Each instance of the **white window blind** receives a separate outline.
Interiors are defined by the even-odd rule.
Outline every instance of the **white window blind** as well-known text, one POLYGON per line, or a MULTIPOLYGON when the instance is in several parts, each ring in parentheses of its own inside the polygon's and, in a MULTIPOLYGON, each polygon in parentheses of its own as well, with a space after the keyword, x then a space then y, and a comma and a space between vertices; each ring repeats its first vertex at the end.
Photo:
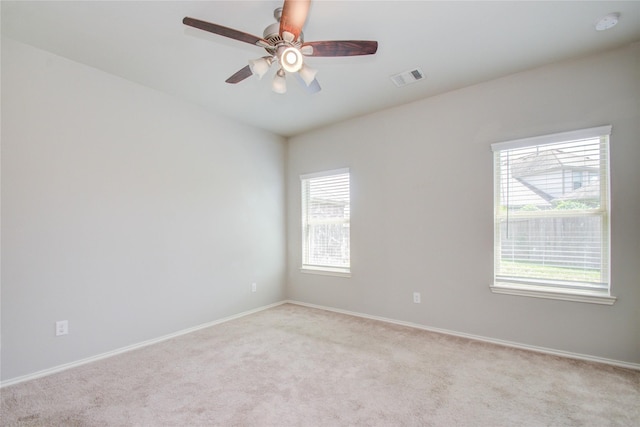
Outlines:
POLYGON ((302 269, 338 273, 349 273, 350 269, 350 176, 348 168, 315 174, 301 176, 302 202, 302 269))
POLYGON ((611 304, 609 276, 609 146, 610 126, 601 127, 493 144, 495 193, 494 283, 491 289, 497 292, 611 304))

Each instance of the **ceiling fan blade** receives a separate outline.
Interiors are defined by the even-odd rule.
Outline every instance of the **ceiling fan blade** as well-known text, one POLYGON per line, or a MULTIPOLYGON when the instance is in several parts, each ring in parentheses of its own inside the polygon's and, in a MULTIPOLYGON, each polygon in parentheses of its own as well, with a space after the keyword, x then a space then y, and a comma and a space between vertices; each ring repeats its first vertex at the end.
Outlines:
POLYGON ((280 35, 286 39, 284 35, 282 35, 286 32, 294 35, 292 42, 293 41, 298 39, 305 23, 310 5, 310 0, 285 0, 284 3, 282 13, 280 20, 280 35))
POLYGON ((269 43, 265 40, 259 37, 243 32, 216 24, 188 17, 183 18, 183 24, 209 32, 233 39, 255 45, 262 47, 269 46, 269 43))
POLYGON ((226 81, 228 83, 235 84, 240 82, 249 77, 253 74, 251 70, 249 65, 247 65, 228 78, 226 81))
POLYGON ((302 47, 303 53, 308 56, 331 57, 369 55, 377 53, 378 41, 348 40, 344 40, 342 41, 321 41, 304 43, 302 47), (313 49, 311 53, 307 53, 308 47, 309 46, 313 49))

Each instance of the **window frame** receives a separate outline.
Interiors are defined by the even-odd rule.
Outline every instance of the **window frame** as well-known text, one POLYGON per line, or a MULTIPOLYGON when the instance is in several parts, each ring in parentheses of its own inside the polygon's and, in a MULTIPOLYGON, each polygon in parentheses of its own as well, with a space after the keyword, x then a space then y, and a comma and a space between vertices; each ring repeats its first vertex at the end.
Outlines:
MULTIPOLYGON (((611 295, 610 262, 611 235, 610 230, 610 161, 609 154, 611 125, 597 127, 502 142, 492 144, 494 172, 493 170, 494 188, 494 268, 493 281, 490 288, 493 293, 610 305, 614 304, 617 298, 611 295), (602 279, 606 284, 606 288, 599 289, 575 282, 573 286, 568 286, 566 282, 555 281, 550 279, 542 279, 510 277, 499 276, 498 271, 501 260, 501 236, 500 223, 503 218, 501 212, 501 168, 499 161, 501 152, 509 150, 532 147, 540 147, 551 144, 584 140, 600 139, 599 145, 606 155, 600 157, 599 171, 600 175, 600 207, 588 215, 601 216, 601 259, 603 263, 602 279)), ((553 216, 545 214, 540 215, 541 218, 563 217, 562 213, 554 212, 553 216)), ((522 216, 528 218, 533 218, 535 214, 522 216)))
POLYGON ((349 260, 347 266, 341 265, 322 265, 310 263, 308 259, 308 239, 310 227, 312 227, 314 221, 309 221, 308 211, 309 209, 308 188, 306 183, 314 179, 348 174, 347 186, 349 201, 349 218, 333 218, 316 221, 316 224, 326 223, 345 224, 350 228, 351 181, 351 176, 349 168, 336 169, 307 174, 300 175, 301 195, 301 245, 301 263, 300 272, 307 273, 344 277, 351 277, 350 236, 349 230, 349 260))

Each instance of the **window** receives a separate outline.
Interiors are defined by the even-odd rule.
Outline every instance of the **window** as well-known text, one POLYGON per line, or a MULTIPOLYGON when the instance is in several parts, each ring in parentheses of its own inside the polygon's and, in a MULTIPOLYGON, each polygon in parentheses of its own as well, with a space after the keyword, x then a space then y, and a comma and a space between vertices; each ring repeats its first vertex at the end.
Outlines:
POLYGON ((302 271, 315 272, 348 276, 350 272, 350 176, 348 168, 320 173, 301 176, 302 203, 302 271))
POLYGON ((610 295, 609 270, 609 140, 611 125, 595 128, 492 144, 494 155, 494 282, 491 288, 492 292, 605 304, 614 304, 615 298, 610 295))

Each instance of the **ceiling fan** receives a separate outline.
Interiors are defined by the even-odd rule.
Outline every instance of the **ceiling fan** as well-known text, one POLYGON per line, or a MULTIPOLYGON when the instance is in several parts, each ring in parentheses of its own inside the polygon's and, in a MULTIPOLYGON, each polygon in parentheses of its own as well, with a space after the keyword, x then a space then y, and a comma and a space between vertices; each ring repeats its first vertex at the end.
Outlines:
POLYGON ((225 81, 234 85, 255 74, 261 79, 275 62, 279 67, 272 82, 272 90, 277 93, 286 93, 286 74, 297 74, 304 82, 311 92, 318 92, 321 88, 315 76, 317 71, 305 64, 304 56, 321 57, 333 57, 367 55, 375 54, 378 46, 377 41, 354 40, 328 41, 304 42, 302 28, 306 20, 311 0, 284 0, 283 7, 275 9, 274 16, 277 22, 269 26, 264 30, 262 38, 237 30, 212 23, 188 17, 183 18, 183 24, 226 37, 258 46, 263 48, 270 54, 257 59, 249 60, 249 64, 238 71, 225 81))

